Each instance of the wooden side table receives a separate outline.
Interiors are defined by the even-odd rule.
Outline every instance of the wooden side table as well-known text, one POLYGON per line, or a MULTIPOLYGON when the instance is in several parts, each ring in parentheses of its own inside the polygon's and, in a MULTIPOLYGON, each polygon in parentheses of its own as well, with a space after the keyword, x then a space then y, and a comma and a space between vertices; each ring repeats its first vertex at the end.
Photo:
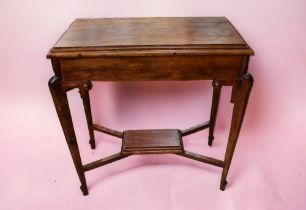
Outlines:
POLYGON ((247 72, 249 57, 254 54, 252 50, 229 21, 224 17, 169 17, 165 18, 128 18, 76 19, 56 43, 47 56, 51 61, 55 75, 49 80, 49 86, 62 128, 78 175, 81 183, 81 189, 84 195, 88 195, 88 190, 85 177, 85 172, 135 154, 158 154, 171 153, 223 168, 220 189, 224 190, 227 183, 226 179, 233 155, 243 120, 253 82, 252 76, 247 72), (152 81, 154 80, 212 80, 213 94, 210 120, 185 130, 173 129, 141 130, 127 130, 122 132, 113 130, 93 123, 90 105, 89 92, 92 86, 91 81, 152 81), (66 92, 78 87, 82 98, 87 119, 91 148, 95 149, 94 131, 99 131, 122 139, 122 148, 120 152, 105 158, 83 165, 81 160, 66 93, 66 92), (214 137, 214 130, 221 88, 223 86, 232 86, 231 102, 234 103, 230 132, 224 161, 186 151, 183 146, 182 137, 209 128, 208 145, 212 145, 214 137))

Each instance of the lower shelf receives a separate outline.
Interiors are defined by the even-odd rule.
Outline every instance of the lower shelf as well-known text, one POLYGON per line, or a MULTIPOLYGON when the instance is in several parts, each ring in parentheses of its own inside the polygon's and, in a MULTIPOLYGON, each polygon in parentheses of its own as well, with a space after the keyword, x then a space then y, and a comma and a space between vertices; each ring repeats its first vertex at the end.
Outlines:
MULTIPOLYGON (((112 155, 90 163, 83 165, 83 172, 88 171, 124 158, 131 155, 152 154, 174 154, 198 161, 224 168, 224 161, 191 152, 184 150, 182 139, 182 135, 183 137, 185 132, 177 129, 153 129, 151 130, 127 130, 122 133, 118 133, 117 137, 122 136, 123 143, 122 144, 122 148, 120 152, 112 155)), ((112 130, 108 129, 106 131, 110 133, 114 133, 112 130)), ((99 129, 100 130, 105 130, 107 129, 99 129)), ((195 128, 198 129, 198 127, 195 128)))
POLYGON ((157 129, 153 130, 130 130, 124 131, 123 136, 123 140, 122 149, 121 153, 125 155, 140 154, 156 154, 175 153, 173 154, 181 153, 184 151, 182 142, 182 138, 181 131, 176 129, 157 129))

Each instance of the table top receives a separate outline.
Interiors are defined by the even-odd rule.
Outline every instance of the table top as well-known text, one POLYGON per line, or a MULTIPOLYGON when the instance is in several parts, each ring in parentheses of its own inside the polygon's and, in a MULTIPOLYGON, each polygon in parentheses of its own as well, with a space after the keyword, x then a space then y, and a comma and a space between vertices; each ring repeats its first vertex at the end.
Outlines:
POLYGON ((68 28, 50 51, 47 57, 56 57, 65 56, 69 57, 77 54, 78 56, 87 55, 100 55, 119 53, 124 54, 127 50, 130 54, 132 50, 142 50, 146 53, 162 52, 175 53, 186 52, 186 50, 203 50, 200 52, 212 52, 212 50, 219 49, 228 52, 253 55, 252 50, 227 18, 223 17, 148 17, 146 18, 107 18, 85 19, 76 19, 68 28))

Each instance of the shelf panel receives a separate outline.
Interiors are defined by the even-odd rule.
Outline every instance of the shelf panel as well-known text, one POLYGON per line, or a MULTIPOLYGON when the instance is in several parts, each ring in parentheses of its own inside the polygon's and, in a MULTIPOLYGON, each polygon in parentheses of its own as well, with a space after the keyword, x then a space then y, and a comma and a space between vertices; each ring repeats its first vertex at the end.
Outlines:
POLYGON ((122 154, 154 154, 175 153, 183 153, 183 148, 182 139, 180 130, 174 129, 156 129, 152 130, 130 130, 124 131, 123 139, 122 154))

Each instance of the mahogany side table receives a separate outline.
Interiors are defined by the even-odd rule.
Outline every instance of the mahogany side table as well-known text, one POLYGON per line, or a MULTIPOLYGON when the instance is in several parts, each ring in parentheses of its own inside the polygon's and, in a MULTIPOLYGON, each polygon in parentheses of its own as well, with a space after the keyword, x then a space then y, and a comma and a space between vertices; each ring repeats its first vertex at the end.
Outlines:
POLYGON ((53 68, 55 74, 48 83, 58 116, 81 184, 81 189, 84 195, 88 195, 88 190, 85 177, 85 172, 135 154, 158 154, 171 153, 223 168, 221 179, 220 189, 224 190, 227 183, 226 179, 242 124, 254 78, 247 72, 249 59, 254 53, 235 28, 225 17, 156 17, 154 18, 110 18, 88 19, 76 19, 56 43, 47 55, 51 60, 53 68), (156 80, 162 81, 179 80, 212 80, 213 92, 210 120, 203 123, 184 130, 174 129, 128 130, 122 132, 101 126, 93 123, 90 105, 89 92, 92 86, 91 81, 154 81, 156 80), (84 165, 81 160, 66 93, 66 92, 78 87, 82 98, 88 126, 91 148, 96 149, 94 131, 102 132, 122 139, 122 148, 120 152, 110 156, 84 165), (224 160, 220 160, 191 152, 184 149, 182 138, 188 135, 207 128, 209 129, 208 146, 212 145, 214 138, 214 131, 220 95, 222 86, 232 86, 231 102, 234 103, 229 137, 224 160))

